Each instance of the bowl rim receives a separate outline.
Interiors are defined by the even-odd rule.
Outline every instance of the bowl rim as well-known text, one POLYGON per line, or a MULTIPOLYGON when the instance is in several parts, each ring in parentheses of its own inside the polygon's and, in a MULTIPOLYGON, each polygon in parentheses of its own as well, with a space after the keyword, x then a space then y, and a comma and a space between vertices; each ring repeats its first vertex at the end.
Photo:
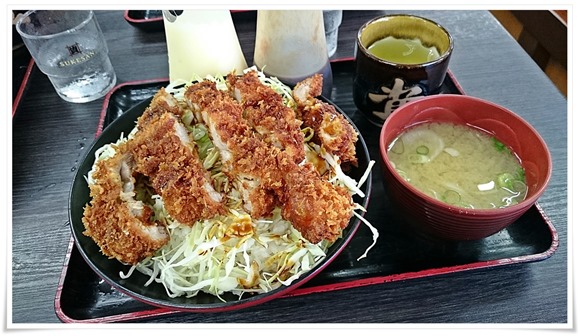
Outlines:
MULTIPOLYGON (((454 215, 484 218, 495 218, 499 215, 523 212, 531 207, 540 197, 544 192, 550 182, 552 173, 552 163, 551 154, 547 145, 537 130, 528 122, 524 118, 507 108, 496 103, 475 96, 452 94, 436 94, 438 95, 428 96, 405 104, 396 109, 383 123, 379 137, 379 147, 382 164, 396 180, 400 184, 412 192, 414 196, 419 198, 424 202, 440 209, 444 208, 454 215), (510 115, 527 128, 530 132, 539 142, 548 159, 547 176, 538 187, 534 193, 526 195, 526 198, 520 203, 501 208, 492 208, 486 209, 478 208, 474 209, 455 206, 439 200, 421 191, 402 178, 393 167, 387 156, 387 151, 388 145, 385 140, 390 120, 395 114, 406 113, 406 110, 417 104, 423 104, 428 101, 433 101, 450 100, 468 100, 493 107, 510 115)), ((396 136, 406 129, 413 125, 406 125, 402 129, 396 136)))

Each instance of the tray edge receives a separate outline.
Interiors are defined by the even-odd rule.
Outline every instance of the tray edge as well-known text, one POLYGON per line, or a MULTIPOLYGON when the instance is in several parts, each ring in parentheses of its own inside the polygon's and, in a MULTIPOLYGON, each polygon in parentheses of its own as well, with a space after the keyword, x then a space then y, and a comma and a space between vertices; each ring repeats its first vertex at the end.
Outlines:
POLYGON ((282 297, 290 297, 353 288, 384 283, 398 281, 416 279, 460 272, 490 268, 494 267, 536 262, 548 259, 555 253, 559 245, 559 236, 554 226, 538 203, 536 202, 534 206, 548 227, 551 234, 551 245, 545 251, 538 253, 508 258, 497 259, 447 267, 426 269, 417 272, 403 273, 384 276, 372 277, 361 280, 355 280, 339 283, 315 286, 307 288, 298 288, 282 297))
POLYGON ((12 119, 15 115, 16 111, 18 108, 23 95, 26 88, 27 87, 30 76, 35 64, 35 62, 33 58, 31 58, 29 62, 21 83, 18 90, 17 94, 13 102, 12 113, 12 119))

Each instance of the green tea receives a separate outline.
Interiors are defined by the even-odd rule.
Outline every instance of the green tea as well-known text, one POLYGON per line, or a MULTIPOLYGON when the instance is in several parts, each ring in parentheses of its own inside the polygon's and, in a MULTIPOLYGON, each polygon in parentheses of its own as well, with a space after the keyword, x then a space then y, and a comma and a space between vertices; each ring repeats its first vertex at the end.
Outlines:
POLYGON ((435 60, 441 56, 435 47, 425 47, 418 38, 412 39, 401 39, 388 36, 388 37, 375 41, 368 49, 370 53, 377 57, 390 62, 401 64, 419 64, 435 60))

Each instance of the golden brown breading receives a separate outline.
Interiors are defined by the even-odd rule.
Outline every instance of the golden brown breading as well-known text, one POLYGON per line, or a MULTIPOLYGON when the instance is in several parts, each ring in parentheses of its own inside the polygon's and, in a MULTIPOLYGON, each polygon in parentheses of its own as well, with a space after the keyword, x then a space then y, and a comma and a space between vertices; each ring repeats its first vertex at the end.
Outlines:
POLYGON ((166 210, 171 217, 183 224, 192 225, 195 221, 205 218, 211 218, 219 214, 226 214, 226 209, 222 195, 217 192, 211 184, 209 174, 203 167, 193 143, 189 137, 185 128, 174 114, 166 113, 151 118, 148 123, 137 132, 131 142, 131 150, 136 162, 136 170, 149 178, 154 189, 162 196, 166 210))
POLYGON ((342 231, 348 224, 354 209, 352 198, 348 190, 342 187, 333 185, 319 176, 314 167, 309 163, 299 166, 287 166, 284 176, 285 186, 282 202, 282 216, 289 221, 302 235, 307 240, 315 244, 325 239, 333 243, 339 237, 342 231))
POLYGON ((338 113, 333 106, 316 98, 321 94, 322 86, 322 76, 317 74, 298 83, 293 90, 293 96, 298 106, 304 125, 312 128, 315 132, 316 142, 329 152, 339 157, 342 164, 349 164, 357 166, 358 162, 356 155, 356 143, 358 140, 358 135, 354 128, 346 119, 342 114, 338 113))
POLYGON ((338 113, 332 105, 318 100, 318 102, 305 111, 303 115, 306 124, 307 124, 315 130, 315 134, 321 145, 325 150, 339 157, 341 163, 357 166, 358 162, 356 155, 356 143, 358 140, 358 135, 355 130, 342 114, 338 113))
POLYGON ((151 255, 168 242, 169 238, 167 230, 163 224, 150 221, 154 211, 147 205, 134 199, 133 187, 135 180, 131 174, 132 159, 126 148, 125 143, 117 148, 117 153, 112 157, 98 162, 93 177, 96 182, 90 186, 91 202, 85 206, 82 221, 85 227, 84 235, 91 237, 100 248, 103 254, 127 264, 134 264, 151 255))
POLYGON ((253 217, 257 218, 270 213, 261 211, 267 210, 271 211, 277 205, 282 207, 282 216, 291 222, 304 238, 313 243, 317 243, 324 239, 335 241, 339 236, 343 228, 347 226, 352 215, 353 207, 351 195, 345 188, 335 186, 321 177, 310 163, 299 165, 291 153, 281 150, 269 142, 262 141, 242 117, 242 109, 238 103, 224 93, 220 92, 212 82, 201 82, 190 86, 185 95, 192 109, 200 111, 203 120, 208 126, 214 144, 226 154, 221 156, 230 162, 223 167, 227 167, 231 176, 243 182, 242 193, 253 217))
MULTIPOLYGON (((292 91, 292 96, 299 106, 305 106, 311 104, 313 99, 321 95, 323 87, 323 76, 320 74, 314 74, 313 76, 306 78, 300 82, 296 84, 292 91)), ((298 113, 302 113, 302 109, 298 108, 298 113)), ((304 119, 300 114, 300 119, 304 119)))
POLYGON ((140 117, 138 119, 138 125, 142 127, 153 118, 167 112, 171 113, 179 117, 183 116, 183 111, 180 107, 178 100, 165 90, 165 88, 161 88, 154 96, 151 102, 140 117))
POLYGON ((282 96, 261 82, 256 71, 252 70, 247 72, 242 76, 237 76, 233 74, 228 75, 227 78, 229 89, 234 98, 239 102, 243 110, 243 116, 250 126, 258 133, 259 133, 264 141, 275 146, 292 157, 295 163, 299 163, 303 161, 305 157, 304 146, 304 137, 300 129, 302 122, 296 118, 295 110, 283 104, 282 96))
POLYGON ((275 156, 270 153, 277 150, 273 147, 267 145, 257 137, 242 116, 242 107, 226 93, 216 88, 215 83, 208 81, 203 81, 189 86, 185 94, 185 98, 192 110, 200 114, 203 121, 208 127, 211 140, 220 152, 223 171, 233 181, 237 181, 242 188, 242 194, 245 209, 255 218, 268 216, 273 210, 276 204, 272 190, 272 181, 278 181, 270 176, 275 173, 275 156))

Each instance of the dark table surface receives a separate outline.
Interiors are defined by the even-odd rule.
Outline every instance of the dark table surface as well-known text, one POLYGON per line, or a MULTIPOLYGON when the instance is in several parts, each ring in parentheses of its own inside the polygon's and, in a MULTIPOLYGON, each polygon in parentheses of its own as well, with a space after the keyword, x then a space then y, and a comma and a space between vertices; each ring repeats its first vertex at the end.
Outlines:
MULTIPOLYGON (((466 93, 501 104, 521 115, 539 131, 550 149, 553 161, 553 174, 548 189, 538 202, 557 231, 559 245, 555 253, 548 259, 530 263, 520 263, 485 269, 472 270, 274 300, 255 307, 226 313, 179 313, 147 319, 146 322, 243 323, 530 323, 565 324, 569 321, 568 265, 567 102, 542 71, 488 11, 442 11, 411 11, 435 20, 447 28, 455 38, 455 48, 449 68, 466 93)), ((26 89, 12 119, 12 260, 11 316, 7 317, 13 324, 61 322, 55 312, 55 296, 71 237, 68 221, 68 198, 75 170, 95 135, 105 99, 83 104, 68 103, 59 98, 45 75, 33 67, 26 89)), ((131 25, 125 20, 123 11, 97 11, 97 17, 108 43, 111 59, 118 77, 118 83, 168 77, 167 51, 163 30, 146 31, 131 25)), ((333 60, 353 57, 356 31, 367 20, 384 12, 366 10, 362 11, 345 11, 339 34, 338 50, 333 60)), ((255 12, 234 14, 237 31, 248 64, 252 64, 255 27, 255 12)), ((13 51, 13 76, 22 76, 27 61, 20 51, 13 51)), ((15 91, 19 80, 13 80, 15 91)))

